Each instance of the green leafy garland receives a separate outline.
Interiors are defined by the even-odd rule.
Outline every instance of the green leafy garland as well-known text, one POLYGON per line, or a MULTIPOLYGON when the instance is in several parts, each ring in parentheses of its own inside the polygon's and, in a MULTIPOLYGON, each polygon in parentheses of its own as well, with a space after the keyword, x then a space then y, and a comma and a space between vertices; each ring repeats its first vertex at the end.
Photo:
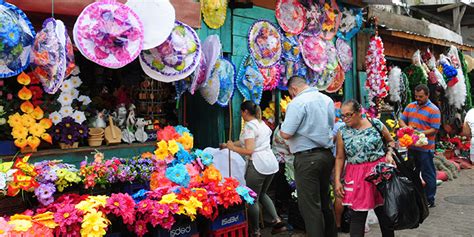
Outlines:
POLYGON ((466 62, 464 58, 464 54, 459 50, 458 52, 460 61, 461 61, 463 74, 465 78, 466 90, 466 95, 465 109, 468 110, 471 108, 472 108, 472 102, 471 85, 468 72, 467 71, 467 66, 466 62))
MULTIPOLYGON (((424 73, 423 69, 420 67, 415 65, 411 65, 407 67, 403 70, 403 71, 408 79, 409 83, 409 92, 411 93, 417 85, 422 84, 427 84, 428 79, 424 73)), ((411 95, 410 96, 410 102, 411 100, 411 95)))
POLYGON ((411 93, 412 93, 409 80, 408 79, 408 78, 404 72, 402 72, 402 76, 405 89, 403 97, 402 102, 403 107, 405 107, 410 103, 412 102, 412 97, 411 93))

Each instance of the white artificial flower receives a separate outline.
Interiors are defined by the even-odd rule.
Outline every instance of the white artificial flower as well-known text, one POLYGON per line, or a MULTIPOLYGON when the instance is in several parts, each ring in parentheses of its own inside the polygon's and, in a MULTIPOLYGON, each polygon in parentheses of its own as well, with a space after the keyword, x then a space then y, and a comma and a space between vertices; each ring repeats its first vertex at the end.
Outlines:
POLYGON ((0 118, 0 125, 2 125, 6 124, 6 119, 4 118, 0 118))
POLYGON ((78 76, 74 76, 69 79, 70 81, 71 79, 71 82, 74 88, 78 88, 82 83, 82 81, 78 76))
POLYGON ((0 190, 5 190, 6 186, 6 174, 2 172, 0 172, 0 190))
POLYGON ((4 106, 0 106, 0 113, 4 111, 4 106))
POLYGON ((71 72, 71 75, 76 76, 80 73, 80 69, 77 65, 71 72))
POLYGON ((69 92, 69 93, 72 98, 72 100, 77 99, 79 95, 79 91, 76 89, 71 89, 69 92))
POLYGON ((80 103, 81 101, 83 105, 87 105, 91 103, 91 101, 90 97, 83 95, 82 95, 78 97, 78 100, 80 103))
POLYGON ((61 122, 63 117, 62 116, 61 114, 57 112, 54 112, 50 114, 49 117, 55 125, 56 125, 61 122))
POLYGON ((60 114, 63 118, 68 116, 72 116, 73 112, 73 108, 70 106, 63 106, 60 110, 59 112, 60 114))
POLYGON ((62 106, 66 106, 71 105, 73 101, 73 96, 72 98, 71 93, 67 92, 62 92, 59 97, 58 100, 61 104, 62 106))
POLYGON ((64 80, 62 84, 60 89, 64 92, 72 90, 74 88, 72 84, 71 80, 67 79, 69 80, 64 80))
POLYGON ((72 115, 72 116, 77 123, 82 124, 86 119, 84 112, 76 110, 72 115))

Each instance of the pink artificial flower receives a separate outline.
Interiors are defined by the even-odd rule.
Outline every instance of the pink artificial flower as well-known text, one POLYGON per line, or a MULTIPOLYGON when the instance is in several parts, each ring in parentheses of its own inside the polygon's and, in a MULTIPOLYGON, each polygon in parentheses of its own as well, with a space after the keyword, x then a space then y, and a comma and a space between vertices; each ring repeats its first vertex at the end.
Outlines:
POLYGON ((3 217, 0 217, 0 237, 6 237, 10 236, 9 233, 11 231, 12 227, 3 217))
POLYGON ((59 207, 56 213, 54 213, 54 218, 55 222, 59 225, 57 229, 55 230, 59 233, 58 234, 62 236, 66 234, 70 234, 74 236, 75 236, 79 235, 80 231, 80 227, 82 220, 82 212, 75 208, 75 204, 68 204, 63 206, 59 207), (73 233, 75 229, 76 233, 73 233))
POLYGON ((111 213, 115 215, 115 216, 119 216, 123 218, 123 223, 126 224, 132 225, 134 223, 135 219, 135 203, 133 199, 130 195, 121 193, 116 193, 118 194, 112 194, 107 200, 107 202, 105 212, 107 214, 111 213))

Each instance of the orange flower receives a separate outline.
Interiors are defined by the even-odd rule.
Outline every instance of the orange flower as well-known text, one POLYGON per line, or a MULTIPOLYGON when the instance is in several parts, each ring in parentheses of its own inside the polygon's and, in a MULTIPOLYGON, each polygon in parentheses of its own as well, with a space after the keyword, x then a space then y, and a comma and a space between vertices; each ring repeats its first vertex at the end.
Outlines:
POLYGON ((39 124, 42 126, 43 126, 44 129, 48 129, 52 127, 52 120, 48 118, 44 118, 40 120, 39 124))
POLYGON ((22 103, 20 107, 21 111, 28 114, 33 112, 34 108, 33 104, 29 101, 27 100, 22 103))
POLYGON ((24 85, 29 85, 31 81, 31 78, 26 73, 22 72, 19 76, 18 74, 17 81, 18 83, 24 85))
POLYGON ((50 134, 46 133, 45 133, 41 135, 41 139, 42 139, 47 142, 51 144, 52 144, 52 138, 50 134))
POLYGON ((141 157, 144 158, 150 158, 154 155, 150 152, 144 152, 146 153, 142 153, 141 157))
POLYGON ((29 136, 27 139, 27 144, 34 150, 39 146, 41 141, 38 137, 34 136, 29 136))
POLYGON ((222 179, 222 177, 220 171, 216 169, 214 165, 210 165, 203 173, 203 181, 207 183, 219 183, 222 179))
POLYGON ((28 144, 27 145, 27 140, 24 138, 18 138, 20 139, 16 139, 14 142, 15 146, 16 146, 22 149, 26 147, 28 144))
POLYGON ((31 114, 33 117, 34 118, 37 120, 42 119, 44 115, 44 113, 42 109, 38 106, 36 106, 36 107, 31 114))
POLYGON ((32 98, 32 94, 31 89, 30 91, 27 87, 23 86, 23 87, 18 93, 18 97, 22 100, 30 100, 32 98))

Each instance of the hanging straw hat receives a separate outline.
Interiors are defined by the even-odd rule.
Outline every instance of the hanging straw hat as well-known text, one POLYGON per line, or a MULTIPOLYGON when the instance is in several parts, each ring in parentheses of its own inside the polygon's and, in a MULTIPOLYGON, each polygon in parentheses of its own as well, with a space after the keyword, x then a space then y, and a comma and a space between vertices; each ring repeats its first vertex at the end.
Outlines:
POLYGON ((157 47, 165 41, 171 33, 174 27, 175 23, 175 10, 173 6, 169 0, 128 0, 126 4, 129 7, 134 11, 135 11, 140 18, 143 24, 144 34, 143 49, 145 50, 157 47))
POLYGON ((468 55, 464 55, 464 58, 466 62, 467 66, 467 72, 471 72, 474 68, 474 58, 468 55))
POLYGON ((30 54, 32 45, 35 37, 35 33, 34 29, 26 15, 18 7, 0 0, 0 42, 2 42, 2 46, 0 50, 0 78, 3 78, 15 76, 22 72, 30 63, 30 54))
POLYGON ((53 94, 60 88, 65 77, 69 75, 74 67, 74 58, 71 41, 68 35, 64 24, 61 20, 57 20, 53 18, 49 18, 44 21, 42 30, 38 33, 33 46, 31 56, 31 65, 33 72, 40 80, 46 93, 53 94))
POLYGON ((121 68, 136 59, 143 48, 144 34, 143 24, 137 14, 129 7, 114 0, 98 0, 85 8, 78 17, 73 30, 75 44, 79 50, 85 57, 94 62, 105 67, 112 68, 121 68))

